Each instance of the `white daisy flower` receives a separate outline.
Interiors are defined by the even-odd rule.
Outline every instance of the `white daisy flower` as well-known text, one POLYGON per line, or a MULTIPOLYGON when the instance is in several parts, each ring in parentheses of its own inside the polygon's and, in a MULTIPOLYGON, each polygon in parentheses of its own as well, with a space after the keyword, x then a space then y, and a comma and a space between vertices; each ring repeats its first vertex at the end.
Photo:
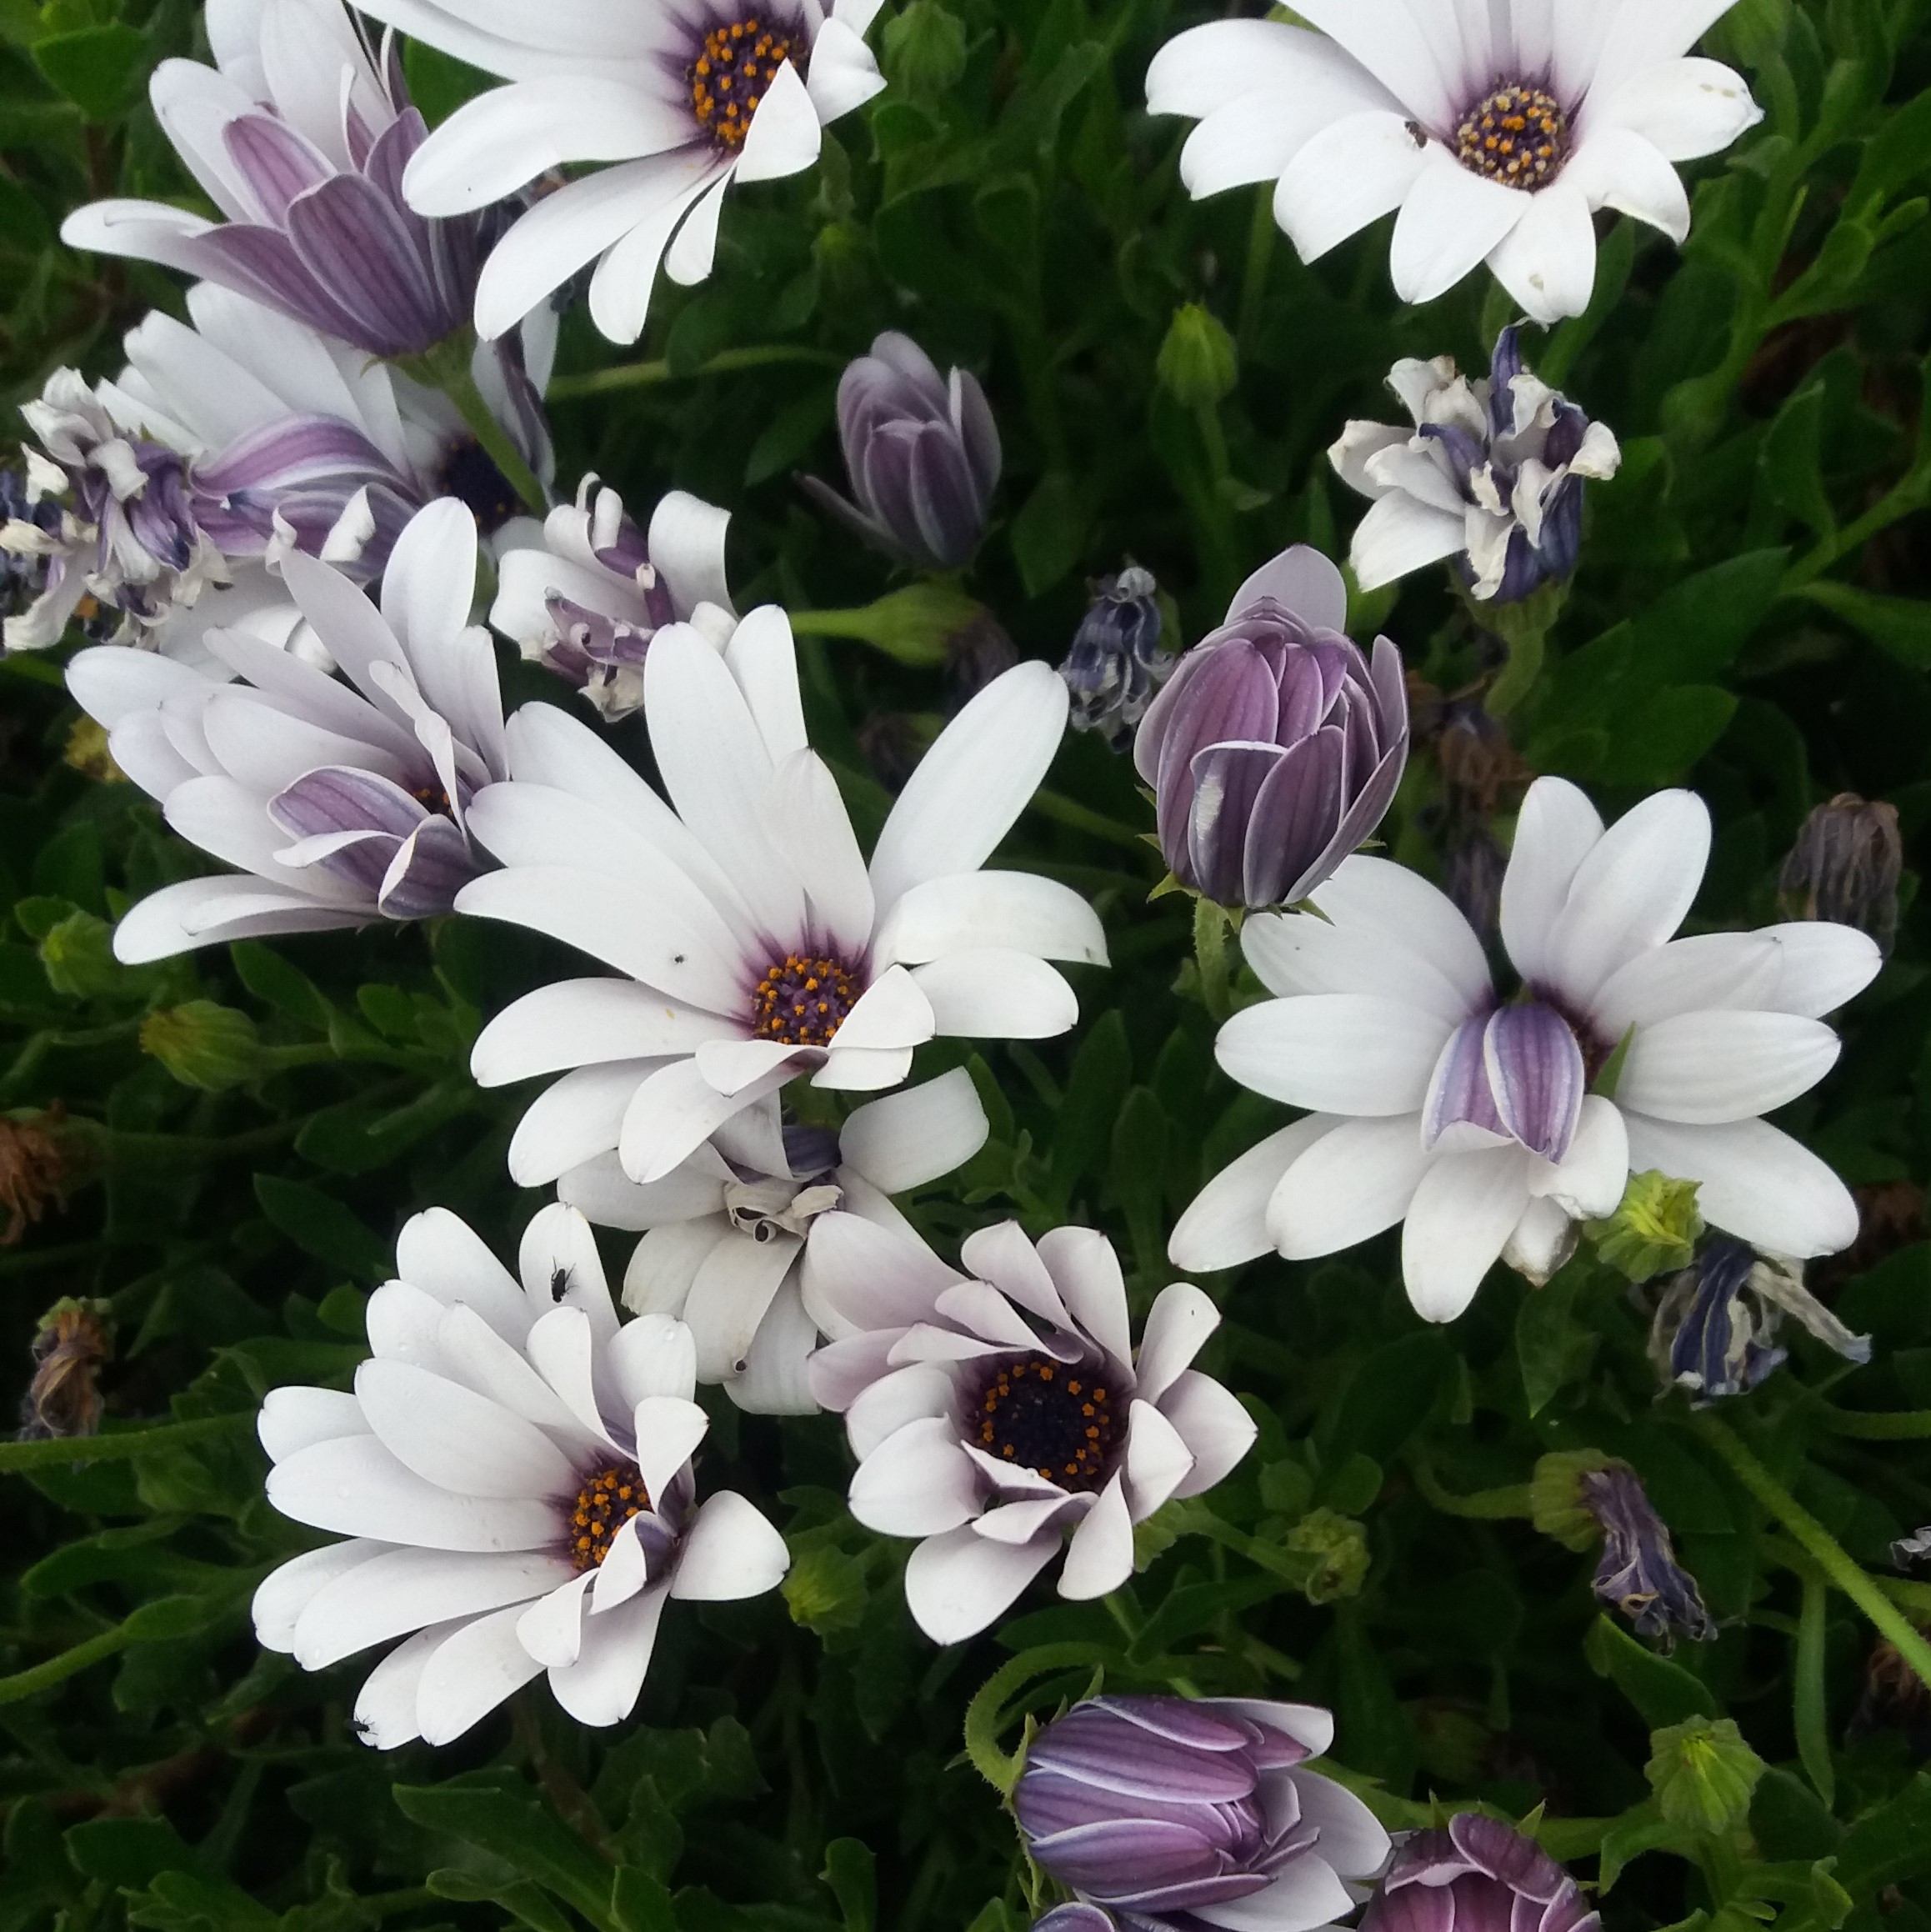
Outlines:
POLYGON ((1133 1529, 1171 1499, 1201 1494, 1224 1478, 1253 1444, 1256 1425, 1226 1388, 1189 1366, 1221 1318, 1199 1289, 1175 1282, 1157 1296, 1134 1350, 1123 1279, 1112 1245, 1096 1231, 1066 1226, 1031 1242, 1015 1222, 976 1232, 963 1245, 961 1276, 917 1240, 852 1214, 833 1214, 813 1224, 803 1277, 805 1308, 832 1340, 812 1359, 812 1387, 825 1407, 843 1411, 858 1465, 848 1496, 853 1516, 879 1534, 923 1539, 906 1567, 907 1604, 921 1629, 940 1644, 963 1640, 992 1624, 1063 1548, 1058 1594, 1071 1601, 1099 1598, 1127 1582, 1133 1566, 1133 1529))
POLYGON ((782 610, 766 605, 737 624, 722 650, 690 623, 658 630, 644 661, 644 717, 669 805, 588 726, 553 705, 525 706, 508 726, 513 783, 489 788, 470 808, 469 825, 504 867, 464 888, 457 910, 527 926, 573 945, 626 977, 574 979, 537 989, 497 1016, 475 1044, 472 1071, 488 1087, 573 1069, 526 1113, 509 1150, 513 1178, 533 1187, 614 1149, 632 1180, 661 1181, 728 1120, 803 1074, 828 1089, 882 1090, 908 1077, 914 1047, 937 1036, 1049 1038, 1076 1024, 1077 999, 1050 959, 1105 963, 1105 938, 1092 908, 1067 887, 1035 874, 980 870, 1042 779, 1062 738, 1068 702, 1063 682, 1043 663, 1018 665, 981 691, 947 727, 898 798, 868 867, 831 773, 806 742, 791 626, 782 610))
POLYGON ((984 1145, 989 1125, 969 1074, 959 1069, 856 1109, 838 1131, 783 1124, 776 1094, 743 1111, 664 1179, 645 1186, 629 1180, 613 1151, 564 1173, 558 1181, 558 1195, 598 1224, 643 1233, 623 1278, 624 1306, 682 1319, 695 1336, 699 1382, 721 1384, 738 1407, 757 1413, 815 1412, 805 1364, 819 1337, 802 1303, 798 1267, 809 1228, 819 1215, 838 1209, 917 1238, 889 1197, 955 1170, 984 1145))
POLYGON ((627 513, 622 498, 593 475, 582 480, 575 504, 559 506, 547 518, 539 542, 507 548, 499 562, 499 588, 489 622, 517 644, 524 658, 542 663, 581 689, 585 698, 608 722, 620 720, 643 705, 644 658, 655 631, 677 619, 693 620, 708 631, 728 631, 736 620, 726 580, 725 544, 730 513, 683 491, 671 491, 658 503, 645 532, 627 513))
POLYGON ((383 583, 380 609, 342 572, 297 551, 281 559, 286 591, 347 682, 243 629, 211 633, 207 645, 236 682, 223 683, 163 657, 117 646, 82 651, 68 667, 68 687, 81 707, 105 728, 121 770, 158 800, 172 829, 242 874, 188 880, 154 893, 127 913, 115 931, 116 955, 131 964, 233 939, 421 918, 449 910, 458 888, 485 863, 472 844, 467 821, 471 799, 508 768, 494 648, 487 631, 468 624, 478 563, 477 527, 462 503, 443 498, 418 513, 396 542, 383 583))
POLYGON ((476 290, 475 327, 485 339, 500 335, 593 260, 589 309, 598 328, 613 342, 633 343, 641 333, 660 264, 673 282, 695 284, 711 273, 723 197, 733 181, 758 182, 798 173, 818 159, 823 127, 868 100, 885 85, 863 38, 881 0, 554 0, 540 8, 506 6, 498 0, 368 0, 364 11, 510 83, 466 104, 432 134, 404 172, 403 189, 412 208, 428 217, 470 214, 521 189, 551 168, 578 163, 617 163, 543 195, 494 248, 476 290))
POLYGON ((414 1217, 398 1240, 398 1278, 376 1290, 367 1311, 373 1358, 357 1371, 353 1394, 292 1386, 269 1393, 258 1429, 271 1459, 268 1499, 293 1520, 352 1539, 298 1556, 269 1574, 253 1604, 258 1640, 314 1671, 401 1637, 364 1682, 353 1716, 363 1740, 378 1748, 454 1739, 542 1670, 563 1709, 587 1725, 616 1724, 635 1707, 668 1599, 733 1600, 773 1589, 788 1567, 783 1538, 748 1501, 728 1490, 697 1503, 691 1459, 708 1426, 694 1392, 694 1350, 688 1329, 663 1316, 618 1324, 588 1224, 560 1204, 539 1213, 522 1239, 519 1284, 460 1219, 439 1209, 414 1217))
POLYGON ((1854 928, 1818 921, 1673 939, 1700 888, 1711 840, 1708 808, 1683 790, 1655 793, 1608 829, 1576 786, 1546 777, 1526 797, 1501 894, 1501 936, 1522 989, 1498 998, 1478 938, 1447 898, 1419 876, 1386 860, 1355 857, 1312 897, 1318 913, 1250 918, 1242 934, 1248 962, 1277 998, 1237 1014, 1219 1033, 1216 1058, 1239 1084, 1312 1113, 1248 1151, 1208 1185, 1175 1229, 1168 1252, 1175 1265, 1198 1273, 1232 1266, 1269 1250, 1303 1260, 1350 1246, 1403 1221, 1403 1269, 1410 1299, 1425 1319, 1444 1322, 1462 1313, 1498 1256, 1535 1281, 1558 1268, 1573 1243, 1573 1221, 1613 1213, 1632 1173, 1654 1171, 1700 1184, 1699 1206, 1708 1222, 1768 1251, 1805 1259, 1848 1247, 1859 1227, 1853 1198, 1827 1164, 1760 1117, 1808 1091, 1835 1064, 1840 1043, 1823 1019, 1867 985, 1882 964, 1876 944, 1854 928))
POLYGON ((1595 210, 1613 208, 1683 241, 1690 228, 1690 202, 1673 164, 1719 152, 1762 118, 1744 81, 1729 68, 1688 51, 1734 0, 1296 0, 1304 27, 1254 18, 1222 20, 1183 32, 1159 52, 1148 73, 1149 110, 1199 119, 1182 154, 1182 177, 1195 197, 1273 179, 1275 218, 1311 262, 1384 214, 1397 213, 1389 263, 1397 295, 1417 304, 1438 298, 1483 261, 1531 318, 1547 323, 1587 308, 1596 272, 1595 210))

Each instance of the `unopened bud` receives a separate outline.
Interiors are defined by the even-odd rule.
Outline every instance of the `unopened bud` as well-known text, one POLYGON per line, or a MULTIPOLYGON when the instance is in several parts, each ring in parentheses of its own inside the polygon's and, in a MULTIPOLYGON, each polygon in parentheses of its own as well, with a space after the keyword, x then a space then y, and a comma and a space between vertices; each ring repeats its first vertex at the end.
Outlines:
POLYGON ((262 1052, 255 1022, 246 1013, 204 999, 149 1014, 140 1029, 141 1049, 158 1060, 183 1084, 208 1091, 222 1091, 257 1078, 262 1069, 262 1052))
POLYGON ((1157 374, 1161 384, 1183 406, 1192 410, 1213 408, 1235 388, 1239 360, 1234 340, 1218 318, 1203 305, 1190 303, 1176 311, 1158 355, 1157 374))
POLYGON ((72 998, 91 999, 110 992, 126 978, 128 971, 113 954, 112 928, 105 920, 83 911, 78 911, 58 921, 43 934, 38 944, 39 955, 50 986, 58 993, 72 998))
POLYGON ((1733 1719, 1698 1717, 1652 1734, 1652 1755, 1644 1770, 1664 1819, 1671 1824, 1715 1836, 1740 1826, 1748 1815, 1753 1794, 1768 1767, 1743 1739, 1733 1719))
POLYGON ((112 756, 107 729, 96 720, 83 715, 71 728, 63 752, 63 762, 70 768, 99 783, 127 783, 130 781, 112 756))
POLYGON ((1637 1283, 1688 1266, 1704 1225, 1697 1205, 1698 1183, 1673 1179, 1652 1169, 1630 1177, 1623 1199, 1612 1217, 1590 1225, 1601 1260, 1637 1283))
POLYGON ((1806 819, 1778 878, 1780 898, 1786 916, 1793 919, 1831 921, 1849 925, 1868 934, 1887 955, 1895 938, 1903 854, 1897 808, 1888 803, 1868 801, 1846 792, 1817 807, 1806 819))
POLYGON ((1313 1566, 1302 1586, 1310 1604, 1325 1604, 1357 1595, 1365 1582, 1370 1562, 1365 1529, 1361 1524, 1325 1507, 1311 1511, 1287 1532, 1283 1546, 1290 1553, 1312 1559, 1313 1566))

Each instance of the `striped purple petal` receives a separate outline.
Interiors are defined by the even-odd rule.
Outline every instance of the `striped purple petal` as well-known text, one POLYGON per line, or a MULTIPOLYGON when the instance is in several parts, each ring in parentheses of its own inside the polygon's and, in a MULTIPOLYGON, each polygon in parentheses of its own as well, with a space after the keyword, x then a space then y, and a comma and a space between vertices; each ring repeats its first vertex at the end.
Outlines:
POLYGON ((1532 1151, 1553 1162, 1561 1162, 1573 1142, 1587 1084, 1583 1059, 1573 1030, 1558 1012, 1539 1001, 1531 1001, 1503 1008, 1490 1019, 1483 1037, 1483 1059, 1497 1111, 1507 1131, 1532 1151))

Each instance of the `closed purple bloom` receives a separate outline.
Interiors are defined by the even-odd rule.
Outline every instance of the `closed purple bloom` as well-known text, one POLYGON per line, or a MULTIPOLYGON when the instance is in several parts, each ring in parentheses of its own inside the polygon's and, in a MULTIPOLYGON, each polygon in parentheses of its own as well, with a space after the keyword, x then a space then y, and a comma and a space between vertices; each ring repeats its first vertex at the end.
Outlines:
POLYGON ((1147 713, 1135 739, 1135 767, 1156 793, 1159 843, 1171 872, 1182 885, 1219 904, 1258 909, 1294 903, 1305 898, 1373 833, 1393 799, 1408 758, 1408 721, 1403 663, 1394 644, 1379 638, 1369 658, 1343 634, 1347 593, 1338 570, 1314 550, 1296 546, 1256 573, 1236 595, 1226 623, 1185 656, 1147 713))
POLYGON ((1403 1840, 1361 1920, 1360 1932, 1601 1932, 1599 1914, 1589 1908, 1574 1879, 1529 1838, 1494 1819, 1466 1811, 1452 1817, 1446 1829, 1415 1832, 1403 1840))
POLYGON ((876 338, 869 354, 853 361, 840 380, 838 409, 841 443, 854 500, 847 500, 815 477, 800 479, 808 493, 868 541, 898 562, 925 570, 953 570, 969 563, 982 539, 1003 461, 998 431, 983 391, 974 377, 955 368, 943 378, 925 353, 905 335, 888 331, 876 338))
POLYGON ((1331 1719, 1315 1708, 1238 1699, 1191 1700, 1171 1697, 1100 1697, 1081 1703, 1033 1739, 1013 1802, 1033 1860, 1078 1896, 1078 1904, 1051 1914, 1057 1932, 1103 1932, 1103 1909, 1138 1928, 1168 1927, 1193 1932, 1200 1911, 1253 1898, 1253 1913, 1283 1932, 1303 1932, 1350 1910, 1353 1900, 1343 1880, 1370 1877, 1386 1859, 1389 1841, 1364 1806, 1333 1782, 1301 1767, 1331 1741, 1331 1719))
POLYGON ((1669 1530, 1657 1514, 1637 1474, 1623 1464, 1582 1474, 1580 1499, 1603 1532, 1605 1547, 1592 1586, 1598 1598, 1620 1609, 1639 1634, 1667 1639, 1679 1634, 1694 1641, 1710 1641, 1717 1633, 1694 1579, 1678 1564, 1669 1530))
POLYGON ((1093 585, 1094 597, 1061 668, 1073 699, 1069 721, 1075 731, 1098 730, 1115 752, 1127 749, 1156 692, 1173 670, 1176 659, 1160 648, 1163 622, 1153 575, 1135 565, 1093 585))
POLYGON ((402 195, 403 171, 428 133, 421 113, 411 105, 393 41, 378 56, 338 0, 283 0, 261 11, 254 33, 236 31, 233 19, 214 35, 217 71, 184 59, 163 62, 150 90, 161 125, 224 218, 215 225, 163 204, 130 201, 96 202, 71 216, 62 233, 70 247, 157 262, 229 288, 376 356, 408 356, 428 351, 468 322, 482 262, 504 218, 500 210, 437 221, 415 214, 402 195))

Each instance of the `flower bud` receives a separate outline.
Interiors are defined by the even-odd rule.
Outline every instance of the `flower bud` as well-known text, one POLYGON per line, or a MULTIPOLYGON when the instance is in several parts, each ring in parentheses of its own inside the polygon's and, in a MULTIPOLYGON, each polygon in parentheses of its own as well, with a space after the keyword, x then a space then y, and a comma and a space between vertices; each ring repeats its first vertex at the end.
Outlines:
POLYGON ((1419 1830, 1405 1839, 1363 1916, 1359 1932, 1475 1932, 1477 1928, 1508 1927, 1513 1932, 1600 1932, 1600 1915, 1589 1909, 1574 1879, 1529 1838, 1499 1821, 1473 1811, 1451 1816, 1445 1829, 1419 1830))
POLYGON ((1075 731, 1098 730, 1115 752, 1126 749, 1158 687, 1172 673, 1176 659, 1159 648, 1164 622, 1153 574, 1131 565, 1115 577, 1103 579, 1093 587, 1095 595, 1060 670, 1073 698, 1070 722, 1075 731))
POLYGON ((1370 1561, 1365 1529, 1358 1522, 1324 1507, 1311 1511, 1292 1527, 1282 1541, 1287 1552, 1310 1559, 1311 1567, 1302 1587, 1310 1604, 1326 1604, 1357 1595, 1366 1579, 1370 1561))
POLYGON ((1704 1224, 1697 1204, 1698 1183, 1675 1179, 1653 1170, 1632 1175, 1618 1206, 1608 1220, 1591 1224, 1601 1260, 1638 1283, 1688 1264, 1704 1224))
POLYGON ((1730 1830, 1745 1822, 1754 1789, 1768 1767, 1743 1738, 1733 1719, 1697 1717, 1652 1734, 1652 1755, 1644 1769, 1663 1818, 1669 1823, 1713 1835, 1730 1830))
POLYGON ((247 1013, 206 1000, 195 1000, 175 1008, 154 1011, 143 1023, 139 1036, 142 1050, 157 1059, 183 1084, 212 1092, 240 1085, 257 1077, 262 1069, 262 1054, 255 1023, 247 1013))
POLYGON ((113 957, 112 927, 105 921, 85 911, 76 911, 57 923, 40 938, 38 952, 50 985, 56 992, 71 998, 90 999, 111 992, 125 978, 128 970, 113 957))
POLYGON ((1897 808, 1887 802, 1868 802, 1846 792, 1812 810, 1784 862, 1779 878, 1779 897, 1786 916, 1793 919, 1834 921, 1863 931, 1888 955, 1895 938, 1903 853, 1897 808))
POLYGON ((1203 305, 1191 303, 1176 310, 1157 358, 1157 373, 1159 382, 1178 402, 1188 409, 1211 409, 1234 389, 1238 376, 1238 351, 1233 338, 1217 318, 1203 305))
POLYGON ((1157 795, 1158 843, 1178 884, 1223 906, 1257 909, 1293 903, 1305 898, 1373 833, 1393 799, 1407 760, 1409 723, 1400 653, 1388 638, 1377 639, 1371 660, 1343 634, 1347 593, 1339 571, 1317 551, 1296 546, 1268 564, 1237 592, 1226 624, 1185 655, 1147 712, 1134 741, 1135 768, 1157 795))
POLYGON ((1323 1710, 1254 1700, 1111 1695, 1083 1701, 1033 1739, 1013 1794, 1013 1809, 1033 1861, 1077 1895, 1078 1908, 1061 1907, 1054 1922, 1102 1932, 1110 1912, 1142 1932, 1198 1927, 1197 1913, 1243 1904, 1240 1924, 1295 1923, 1311 1899, 1336 1916, 1349 1909, 1343 1882, 1375 1873, 1388 1855, 1388 1837, 1359 1800, 1330 1780, 1301 1767, 1331 1742, 1332 1724, 1323 1710))
POLYGON ((914 99, 941 100, 963 75, 967 58, 967 35, 963 23, 937 0, 913 0, 885 24, 883 37, 884 72, 894 93, 914 99))
POLYGON ((869 354, 853 361, 840 380, 838 408, 841 444, 855 502, 848 500, 813 477, 799 479, 808 494, 874 547, 901 563, 931 571, 960 569, 970 562, 981 541, 1003 459, 997 426, 981 387, 973 375, 955 368, 943 378, 923 350, 903 334, 888 331, 876 338, 869 354))
POLYGON ((82 715, 70 728, 62 757, 68 767, 98 783, 124 783, 130 781, 112 756, 107 728, 91 717, 82 715))

